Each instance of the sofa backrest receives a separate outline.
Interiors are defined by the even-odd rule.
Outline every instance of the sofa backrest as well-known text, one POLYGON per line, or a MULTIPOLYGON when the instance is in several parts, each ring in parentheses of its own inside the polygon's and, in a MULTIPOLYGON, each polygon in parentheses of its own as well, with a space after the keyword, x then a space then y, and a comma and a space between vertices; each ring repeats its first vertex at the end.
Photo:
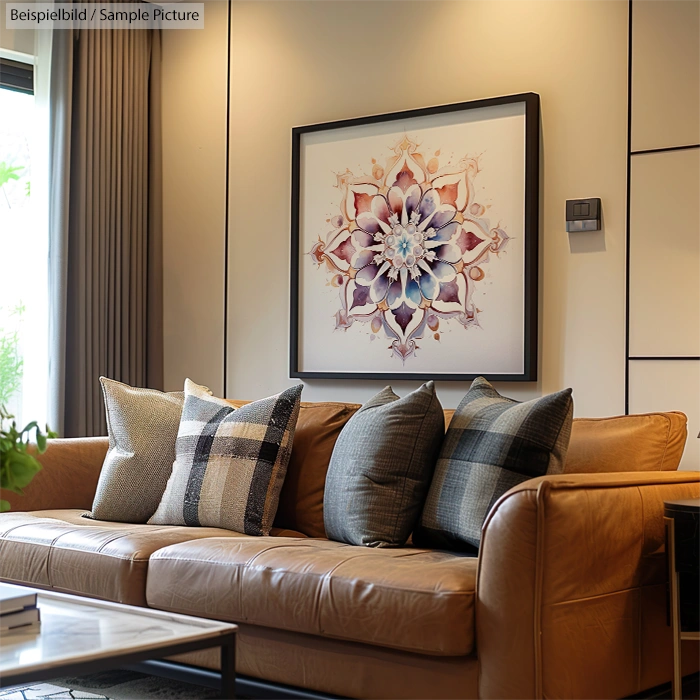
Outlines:
POLYGON ((687 416, 680 412, 665 412, 598 418, 578 418, 573 421, 571 438, 563 473, 594 473, 633 471, 677 471, 684 449, 687 436, 687 416))
MULTIPOLYGON (((593 419, 579 418, 573 420, 572 434, 563 473, 676 470, 680 462, 687 434, 687 417, 679 411, 593 419)), ((274 526, 299 531, 311 537, 325 537, 323 517, 323 500, 326 474, 334 445, 341 430, 353 414, 360 408, 360 404, 333 402, 302 402, 294 440, 292 453, 280 499, 274 526)), ((454 409, 445 409, 446 429, 454 413, 454 409)), ((240 407, 249 401, 230 401, 233 406, 240 407)))

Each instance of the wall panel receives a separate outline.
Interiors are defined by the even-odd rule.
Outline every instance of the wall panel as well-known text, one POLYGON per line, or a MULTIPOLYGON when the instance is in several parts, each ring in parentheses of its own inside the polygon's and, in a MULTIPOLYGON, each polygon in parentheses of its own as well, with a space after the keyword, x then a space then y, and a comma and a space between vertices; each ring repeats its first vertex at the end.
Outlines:
POLYGON ((669 361, 634 361, 630 363, 630 409, 631 413, 676 410, 684 412, 688 417, 688 438, 680 469, 698 470, 700 463, 700 440, 698 436, 700 429, 700 361, 687 361, 671 360, 669 361))
POLYGON ((219 396, 223 390, 225 210, 226 204, 227 50, 228 2, 209 0, 205 6, 205 28, 201 30, 162 30, 163 168, 164 317, 164 377, 166 390, 182 390, 185 377, 209 387, 219 396))
POLYGON ((632 151, 700 143, 700 40, 700 3, 696 0, 633 0, 633 44, 632 151))
POLYGON ((700 149, 638 155, 632 158, 631 194, 630 340, 630 356, 700 355, 700 149))
POLYGON ((696 0, 632 0, 631 89, 630 218, 628 228, 629 263, 628 274, 628 361, 627 408, 630 412, 678 409, 689 416, 689 438, 683 460, 683 468, 700 469, 700 458, 697 436, 700 426, 700 194, 700 116, 700 2, 696 0), (641 355, 657 359, 638 359, 641 355), (679 355, 695 359, 678 359, 679 355), (639 152, 654 149, 654 153, 639 152))

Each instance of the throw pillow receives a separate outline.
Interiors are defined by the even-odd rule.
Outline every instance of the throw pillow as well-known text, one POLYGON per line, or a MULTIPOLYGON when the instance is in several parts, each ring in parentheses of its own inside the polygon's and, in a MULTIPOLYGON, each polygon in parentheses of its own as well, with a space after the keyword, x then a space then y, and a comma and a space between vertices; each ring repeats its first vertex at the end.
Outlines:
POLYGON ((145 523, 158 507, 172 469, 175 453, 175 443, 184 400, 183 392, 165 393, 150 389, 137 388, 100 376, 104 399, 109 440, 109 446, 100 475, 91 511, 84 516, 94 519, 134 523, 145 523))
POLYGON ((302 385, 295 386, 277 395, 248 404, 237 409, 224 399, 211 396, 201 387, 186 379, 185 386, 185 401, 177 437, 173 469, 158 509, 148 522, 152 524, 220 527, 250 535, 268 535, 273 523, 290 455, 299 409, 302 385))
POLYGON ((472 552, 480 546, 481 528, 487 514, 498 498, 515 485, 534 477, 562 472, 571 432, 573 405, 571 388, 523 403, 501 396, 484 378, 477 378, 456 410, 445 437, 419 525, 412 537, 417 546, 459 550, 472 552))
POLYGON ((444 433, 444 415, 432 381, 402 399, 388 387, 362 406, 350 419, 342 430, 335 444, 328 469, 324 497, 324 523, 328 538, 351 544, 378 547, 398 547, 405 543, 418 518, 431 478, 444 433))

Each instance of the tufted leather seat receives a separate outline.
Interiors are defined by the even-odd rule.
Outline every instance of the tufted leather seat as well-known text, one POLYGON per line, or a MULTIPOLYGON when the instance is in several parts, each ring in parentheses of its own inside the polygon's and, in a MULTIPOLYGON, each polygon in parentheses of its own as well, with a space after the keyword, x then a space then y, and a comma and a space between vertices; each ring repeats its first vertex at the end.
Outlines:
MULTIPOLYGON (((81 517, 85 510, 47 510, 28 513, 7 513, 1 518, 0 541, 1 576, 3 580, 100 598, 127 604, 146 605, 145 589, 148 559, 159 548, 185 541, 209 537, 226 538, 244 538, 241 534, 217 528, 200 528, 121 523, 91 520, 81 517)), ((285 534, 291 531, 273 530, 274 534, 285 534)), ((300 533, 293 532, 294 536, 303 537, 300 533)))
POLYGON ((357 547, 327 540, 262 537, 258 538, 219 538, 179 543, 161 549, 151 557, 147 586, 148 606, 182 613, 394 648, 417 653, 447 656, 465 656, 473 650, 475 593, 477 559, 445 552, 409 548, 393 549, 357 547))

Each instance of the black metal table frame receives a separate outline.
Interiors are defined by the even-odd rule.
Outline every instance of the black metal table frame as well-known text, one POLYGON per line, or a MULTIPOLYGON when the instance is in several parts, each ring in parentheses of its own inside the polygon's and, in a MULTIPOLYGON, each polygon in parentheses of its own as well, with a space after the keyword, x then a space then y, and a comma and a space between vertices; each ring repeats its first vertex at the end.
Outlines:
POLYGON ((218 636, 194 641, 169 644, 165 646, 139 651, 118 652, 108 657, 83 661, 69 661, 36 671, 27 671, 7 677, 7 675, 0 676, 0 688, 31 684, 53 679, 62 675, 76 676, 119 668, 128 665, 215 647, 221 647, 221 697, 227 699, 235 698, 235 653, 236 629, 218 636))

